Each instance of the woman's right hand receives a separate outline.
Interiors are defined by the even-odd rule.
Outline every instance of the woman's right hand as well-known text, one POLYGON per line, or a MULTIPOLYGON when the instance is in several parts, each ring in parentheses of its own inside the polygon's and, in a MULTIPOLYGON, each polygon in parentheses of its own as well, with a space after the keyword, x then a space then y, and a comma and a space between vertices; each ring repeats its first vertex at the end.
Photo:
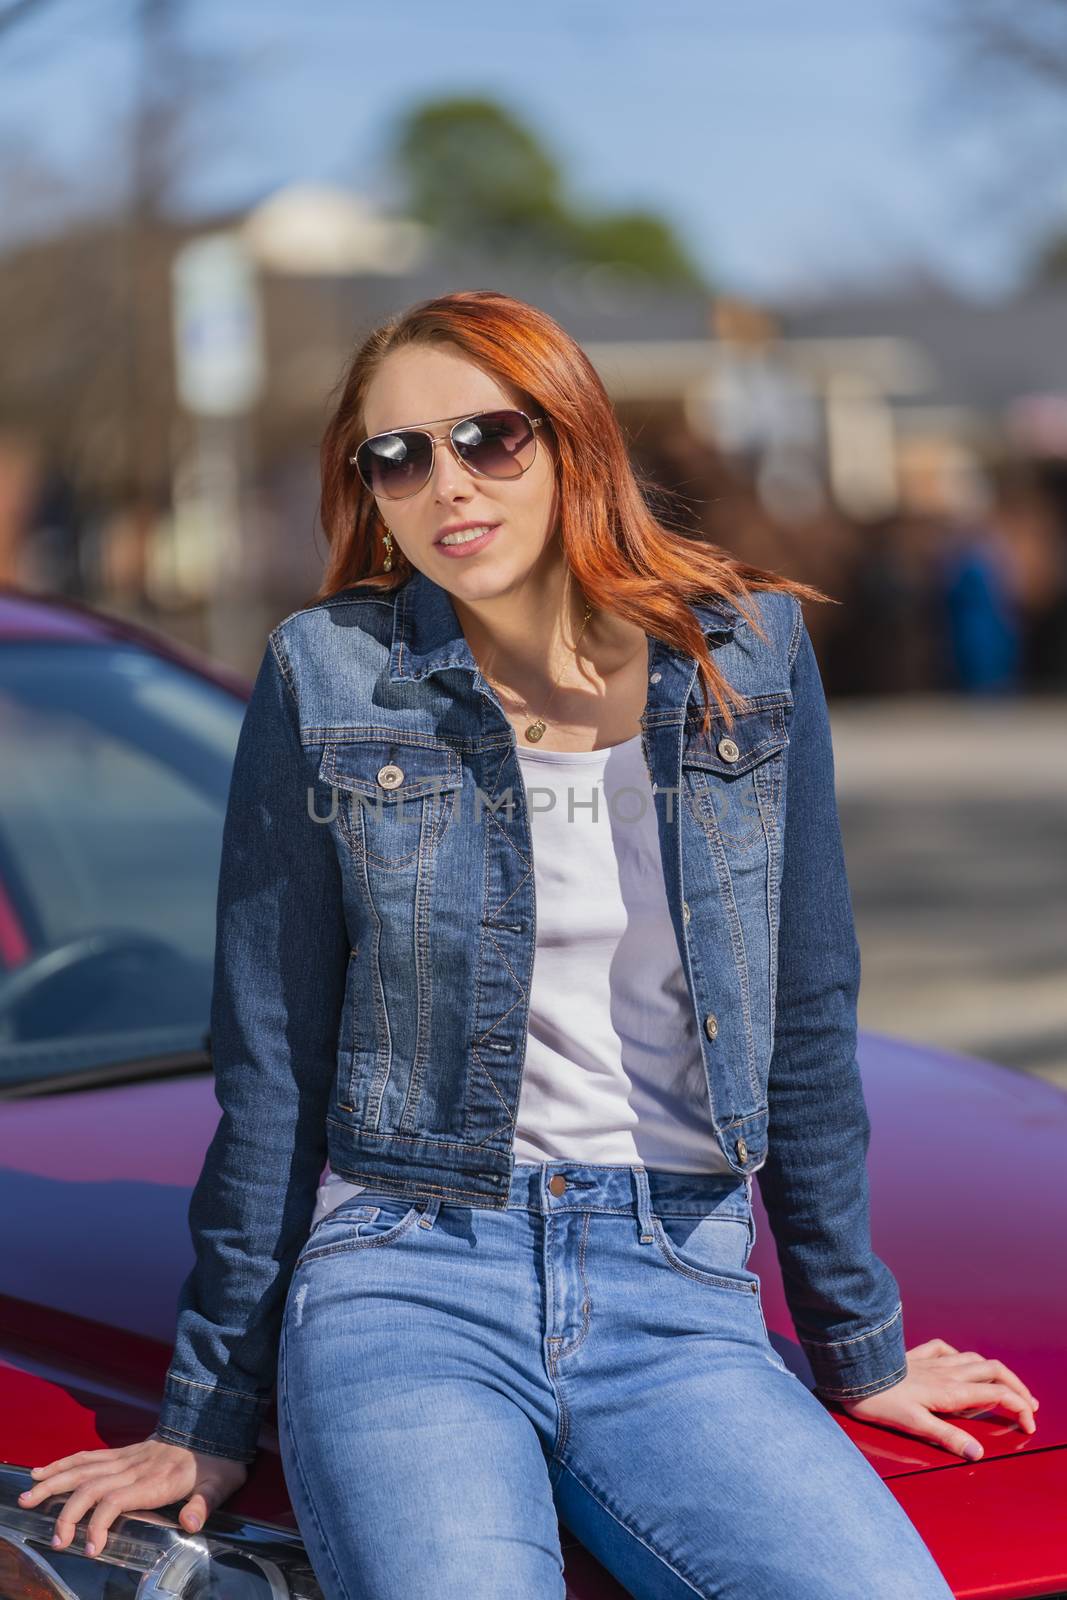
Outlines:
POLYGON ((241 1462, 151 1438, 121 1447, 80 1451, 31 1469, 36 1483, 19 1497, 19 1505, 29 1508, 53 1495, 70 1493, 56 1519, 54 1546, 65 1549, 72 1540, 77 1523, 92 1506, 96 1507, 87 1529, 86 1554, 95 1555, 103 1549, 111 1523, 121 1513, 144 1511, 185 1499, 178 1518, 184 1530, 195 1533, 208 1515, 242 1486, 248 1477, 248 1465, 241 1462))

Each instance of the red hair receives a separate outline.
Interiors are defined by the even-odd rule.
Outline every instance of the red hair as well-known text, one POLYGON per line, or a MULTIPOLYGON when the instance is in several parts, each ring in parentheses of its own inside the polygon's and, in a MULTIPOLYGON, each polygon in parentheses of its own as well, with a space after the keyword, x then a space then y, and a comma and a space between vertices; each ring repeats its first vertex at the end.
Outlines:
POLYGON ((492 290, 455 292, 418 303, 379 326, 357 348, 339 385, 340 395, 322 438, 320 517, 331 549, 316 601, 370 579, 390 591, 407 581, 414 569, 394 543, 392 570, 380 571, 383 524, 375 502, 348 460, 366 434, 362 409, 370 380, 388 353, 411 345, 449 345, 514 392, 520 409, 546 417, 556 464, 561 546, 579 591, 590 604, 624 618, 697 659, 703 684, 705 733, 710 726, 710 699, 714 697, 729 729, 734 725, 730 702, 740 710, 746 705, 717 668, 689 601, 707 596, 729 600, 763 639, 766 635, 745 599, 752 590, 780 590, 811 601, 832 599, 816 588, 739 561, 714 544, 671 529, 650 512, 609 397, 596 370, 578 343, 552 318, 533 305, 492 290))

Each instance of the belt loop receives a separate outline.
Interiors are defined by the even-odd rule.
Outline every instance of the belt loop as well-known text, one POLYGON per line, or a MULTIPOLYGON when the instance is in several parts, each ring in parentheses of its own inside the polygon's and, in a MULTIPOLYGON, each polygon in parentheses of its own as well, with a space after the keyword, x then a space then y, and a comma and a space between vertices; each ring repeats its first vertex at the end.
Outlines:
POLYGON ((439 1210, 441 1202, 440 1197, 436 1195, 427 1197, 422 1208, 423 1213, 417 1225, 426 1229, 430 1229, 434 1226, 439 1210))
POLYGON ((639 1243, 650 1243, 654 1241, 652 1208, 647 1170, 644 1166, 633 1166, 631 1170, 636 1183, 638 1205, 637 1209, 640 1227, 639 1236, 639 1243))

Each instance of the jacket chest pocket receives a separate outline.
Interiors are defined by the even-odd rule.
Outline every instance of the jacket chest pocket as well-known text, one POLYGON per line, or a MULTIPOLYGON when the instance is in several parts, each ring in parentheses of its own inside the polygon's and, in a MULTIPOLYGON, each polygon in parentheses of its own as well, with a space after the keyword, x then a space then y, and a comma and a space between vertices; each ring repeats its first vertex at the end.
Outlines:
POLYGON ((352 850, 369 861, 388 868, 402 868, 426 859, 437 847, 457 802, 462 783, 462 768, 458 753, 446 744, 385 734, 347 735, 325 745, 319 769, 319 778, 337 792, 337 820, 352 850))
POLYGON ((713 715, 708 736, 702 733, 699 724, 687 728, 682 756, 683 791, 691 811, 706 833, 734 853, 745 853, 763 836, 764 827, 777 824, 784 784, 785 752, 789 742, 787 723, 792 697, 784 694, 755 696, 751 710, 735 715, 733 731, 728 732, 720 716, 713 715))

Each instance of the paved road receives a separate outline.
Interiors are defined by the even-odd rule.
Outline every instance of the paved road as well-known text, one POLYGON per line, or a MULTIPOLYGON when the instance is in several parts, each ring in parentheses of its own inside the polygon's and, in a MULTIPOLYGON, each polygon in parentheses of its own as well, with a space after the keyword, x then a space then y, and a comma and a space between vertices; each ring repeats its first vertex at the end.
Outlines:
POLYGON ((860 1026, 979 1055, 1043 1077, 1067 1090, 1067 698, 922 699, 836 700, 831 706, 838 795, 862 961, 860 1026))

